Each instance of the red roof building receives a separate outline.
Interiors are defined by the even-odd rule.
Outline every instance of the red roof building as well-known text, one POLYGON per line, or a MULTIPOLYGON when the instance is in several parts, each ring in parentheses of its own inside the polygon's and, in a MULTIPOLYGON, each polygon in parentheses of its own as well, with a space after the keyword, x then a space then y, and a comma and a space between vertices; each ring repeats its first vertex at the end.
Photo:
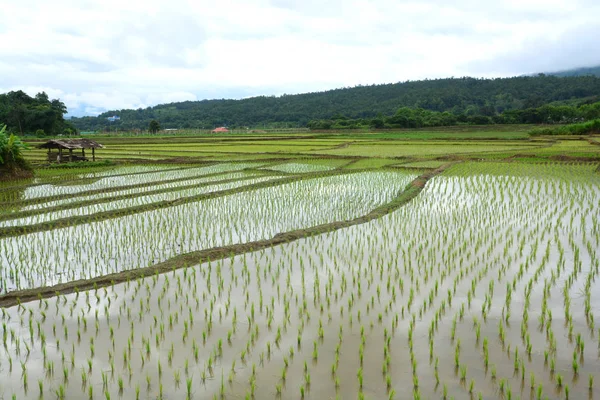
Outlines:
POLYGON ((226 133, 230 131, 225 127, 218 127, 211 131, 211 133, 226 133))

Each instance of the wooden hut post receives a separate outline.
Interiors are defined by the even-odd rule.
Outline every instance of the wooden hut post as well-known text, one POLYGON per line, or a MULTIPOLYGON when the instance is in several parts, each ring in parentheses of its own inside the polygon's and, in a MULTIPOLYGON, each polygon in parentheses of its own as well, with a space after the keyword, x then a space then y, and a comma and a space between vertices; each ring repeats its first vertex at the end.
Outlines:
POLYGON ((58 150, 59 154, 57 159, 59 164, 60 163, 62 162, 62 147, 58 147, 58 150))
POLYGON ((92 147, 92 156, 94 162, 95 160, 95 149, 96 148, 92 147))
POLYGON ((72 162, 73 160, 73 149, 69 149, 69 161, 72 162))
POLYGON ((86 149, 82 148, 82 157, 85 158, 85 150, 86 149))

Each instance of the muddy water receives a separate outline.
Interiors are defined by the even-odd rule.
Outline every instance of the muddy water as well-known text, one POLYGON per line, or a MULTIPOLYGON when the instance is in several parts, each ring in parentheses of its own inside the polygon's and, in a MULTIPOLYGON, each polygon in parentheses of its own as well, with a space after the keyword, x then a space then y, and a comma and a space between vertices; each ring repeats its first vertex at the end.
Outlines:
POLYGON ((564 398, 567 384, 572 398, 599 398, 598 377, 589 391, 587 377, 600 369, 598 333, 585 318, 586 279, 590 279, 591 314, 598 318, 598 250, 600 246, 597 228, 599 205, 589 201, 597 190, 596 182, 561 193, 559 183, 505 181, 436 177, 416 200, 387 217, 370 223, 227 260, 213 262, 88 293, 73 294, 6 310, 2 319, 8 333, 6 347, 0 347, 0 366, 6 373, 0 380, 6 394, 16 393, 17 398, 37 396, 41 378, 46 396, 53 396, 62 384, 67 398, 87 397, 90 385, 96 398, 106 391, 114 398, 135 398, 138 385, 141 398, 162 398, 175 399, 187 397, 186 379, 190 379, 191 398, 211 398, 223 391, 226 398, 276 398, 305 399, 357 398, 361 392, 365 398, 411 398, 415 392, 423 398, 469 398, 472 380, 474 398, 536 398, 540 383, 543 398, 564 398), (555 343, 545 364, 544 354, 552 342, 538 321, 544 299, 552 315, 551 330, 555 343), (520 336, 528 290, 527 334, 532 347, 531 356, 526 353, 526 340, 520 336), (572 360, 578 333, 585 342, 584 350, 577 353, 578 373, 573 375, 572 360), (571 301, 572 335, 565 323, 564 292, 571 301), (43 348, 55 367, 54 375, 45 374, 43 348), (25 396, 20 360, 26 365, 29 384, 25 396), (38 334, 37 322, 47 338, 44 346, 38 334), (488 367, 484 363, 483 341, 487 341, 488 367), (455 366, 456 348, 460 340, 459 367, 455 366), (559 374, 563 377, 562 388, 555 385, 559 374), (29 336, 29 320, 33 327, 33 342, 29 336), (498 334, 501 325, 504 333, 503 342, 498 334), (63 363, 67 369, 68 381, 64 379, 63 363), (515 371, 515 348, 519 367, 515 371), (91 355, 91 339, 96 353, 91 355), (11 373, 8 360, 14 360, 11 373), (82 370, 86 383, 82 388, 82 370))

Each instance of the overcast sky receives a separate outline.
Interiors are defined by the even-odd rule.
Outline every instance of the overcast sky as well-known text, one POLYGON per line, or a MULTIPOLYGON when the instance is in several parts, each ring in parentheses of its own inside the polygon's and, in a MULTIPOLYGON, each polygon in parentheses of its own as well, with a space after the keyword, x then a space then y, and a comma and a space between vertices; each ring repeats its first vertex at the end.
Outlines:
POLYGON ((456 0, 210 0, 1 0, 0 41, 0 92, 21 89, 31 94, 44 90, 52 97, 64 100, 72 115, 94 115, 108 109, 137 108, 168 102, 214 98, 241 98, 259 95, 309 92, 341 87, 453 76, 509 76, 600 64, 600 0, 512 0, 508 1, 456 0))

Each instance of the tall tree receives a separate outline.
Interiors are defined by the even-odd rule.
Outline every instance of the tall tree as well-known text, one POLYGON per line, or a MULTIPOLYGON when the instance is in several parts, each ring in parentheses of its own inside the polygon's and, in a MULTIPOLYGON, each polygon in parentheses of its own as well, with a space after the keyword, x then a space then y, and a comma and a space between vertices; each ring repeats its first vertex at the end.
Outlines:
POLYGON ((149 131, 152 133, 157 133, 160 129, 160 125, 158 121, 156 120, 152 120, 149 124, 149 131))
POLYGON ((48 96, 45 92, 38 93, 35 97, 31 97, 22 91, 19 90, 0 95, 0 124, 6 124, 8 132, 18 132, 20 135, 43 131, 46 135, 56 135, 63 134, 66 129, 75 130, 74 126, 69 122, 64 120, 64 115, 68 112, 64 103, 57 99, 50 100, 48 96))

